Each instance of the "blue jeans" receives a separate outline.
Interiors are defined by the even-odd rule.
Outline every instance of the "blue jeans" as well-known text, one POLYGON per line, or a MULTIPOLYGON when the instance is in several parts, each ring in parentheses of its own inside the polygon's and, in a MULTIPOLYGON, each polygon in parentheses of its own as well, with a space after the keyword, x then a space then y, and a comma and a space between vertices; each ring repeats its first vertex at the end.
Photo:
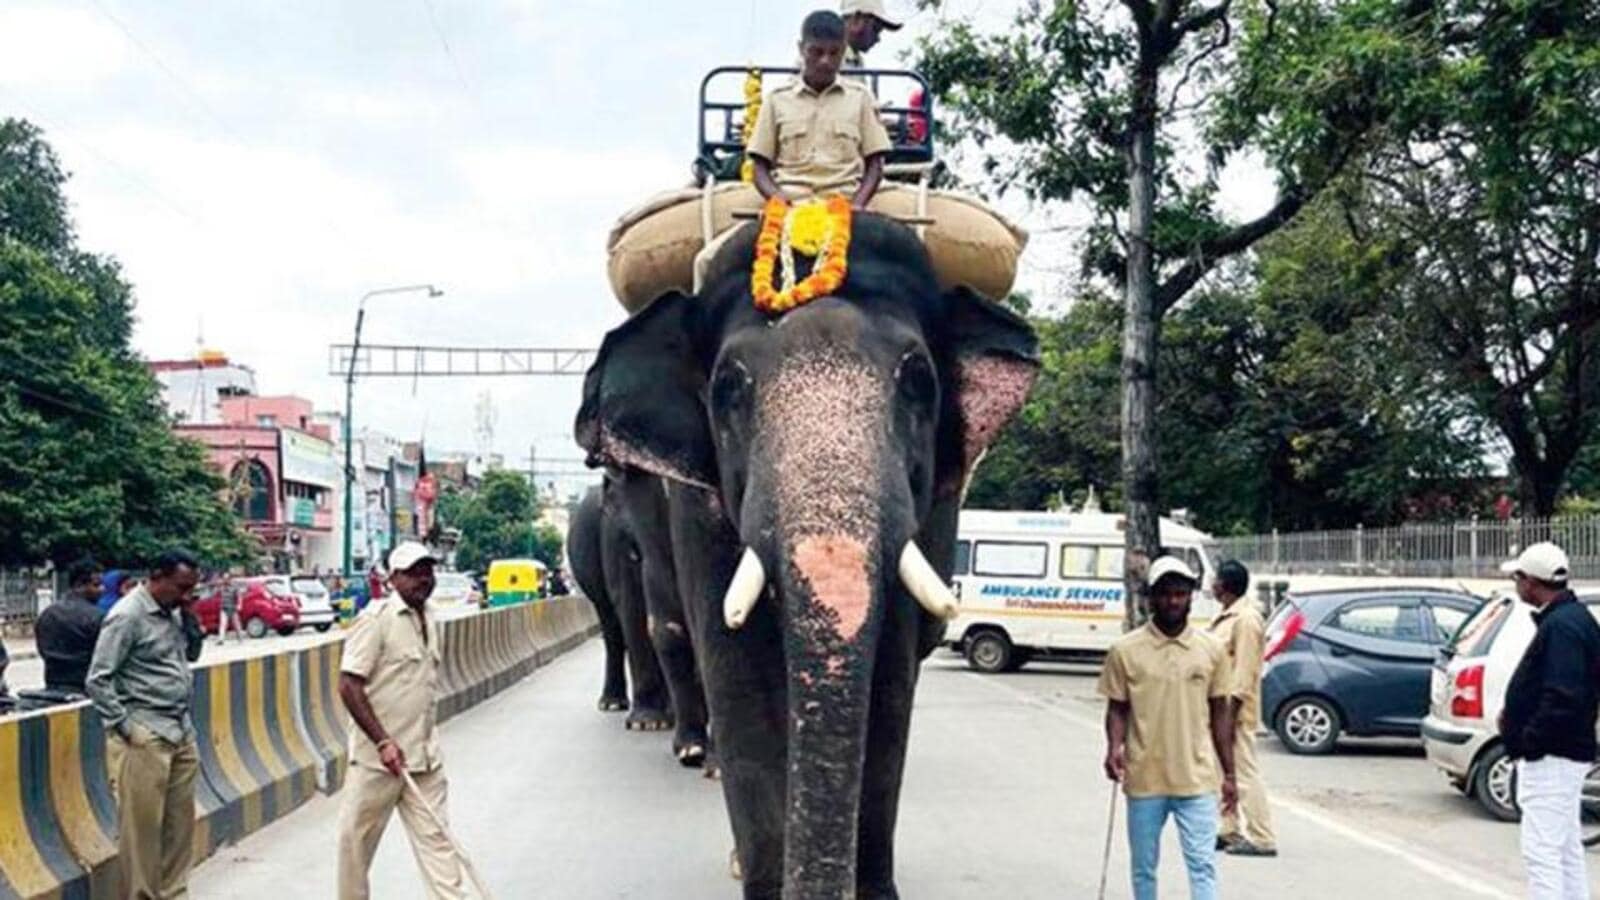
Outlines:
POLYGON ((1169 814, 1176 818, 1182 850, 1188 872, 1191 900, 1216 900, 1215 844, 1217 837, 1218 799, 1210 794, 1186 797, 1164 796, 1129 798, 1127 802, 1132 884, 1134 900, 1156 900, 1161 834, 1169 814))

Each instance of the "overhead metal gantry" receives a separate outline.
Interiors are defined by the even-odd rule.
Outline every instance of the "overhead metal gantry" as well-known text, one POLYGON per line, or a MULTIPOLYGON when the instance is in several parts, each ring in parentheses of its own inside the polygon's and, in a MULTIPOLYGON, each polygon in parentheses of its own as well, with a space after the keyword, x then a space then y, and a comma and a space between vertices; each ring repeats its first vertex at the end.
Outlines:
MULTIPOLYGON (((594 361, 596 351, 592 349, 552 348, 449 347, 416 345, 375 345, 363 343, 355 355, 353 372, 355 377, 570 376, 582 377, 594 361)), ((344 377, 350 373, 352 345, 338 344, 329 347, 329 374, 344 377)))

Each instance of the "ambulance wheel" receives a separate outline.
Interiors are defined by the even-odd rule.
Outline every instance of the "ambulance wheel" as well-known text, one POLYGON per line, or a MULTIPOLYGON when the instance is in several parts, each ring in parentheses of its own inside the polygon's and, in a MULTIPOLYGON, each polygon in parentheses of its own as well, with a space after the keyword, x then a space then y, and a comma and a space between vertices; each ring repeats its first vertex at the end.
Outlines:
POLYGON ((969 637, 966 642, 966 659, 970 668, 983 673, 994 674, 1008 671, 1013 663, 1016 653, 1011 641, 1004 633, 996 631, 984 631, 969 637))

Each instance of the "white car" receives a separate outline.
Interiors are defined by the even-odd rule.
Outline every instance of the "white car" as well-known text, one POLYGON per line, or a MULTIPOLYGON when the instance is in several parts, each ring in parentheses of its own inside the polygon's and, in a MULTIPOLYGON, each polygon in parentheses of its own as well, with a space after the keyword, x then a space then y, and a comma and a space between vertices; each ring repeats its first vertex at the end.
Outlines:
POLYGON ((428 606, 441 611, 476 609, 480 604, 481 597, 470 577, 461 572, 436 572, 434 592, 428 597, 428 606))
POLYGON ((332 605, 330 592, 320 579, 309 575, 297 575, 288 579, 288 586, 299 602, 301 614, 300 625, 313 627, 319 632, 327 632, 338 619, 338 614, 332 605))
MULTIPOLYGON (((1430 710, 1421 727, 1428 759, 1447 776, 1456 788, 1475 798, 1491 815, 1510 822, 1520 817, 1515 800, 1515 769, 1498 736, 1497 724, 1510 680, 1536 630, 1531 608, 1519 602, 1513 593, 1501 593, 1482 605, 1463 625, 1441 651, 1432 672, 1430 710)), ((1600 589, 1586 589, 1575 592, 1591 614, 1600 620, 1600 589)), ((1588 801, 1597 783, 1594 771, 1585 790, 1585 818, 1592 819, 1600 810, 1588 801)))

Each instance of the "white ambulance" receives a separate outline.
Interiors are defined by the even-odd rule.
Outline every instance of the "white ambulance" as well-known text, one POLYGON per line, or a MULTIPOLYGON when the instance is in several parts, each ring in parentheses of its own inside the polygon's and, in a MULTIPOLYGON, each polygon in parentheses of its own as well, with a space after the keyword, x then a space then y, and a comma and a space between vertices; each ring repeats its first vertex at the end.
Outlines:
MULTIPOLYGON (((947 629, 947 644, 965 656, 971 668, 988 673, 1015 670, 1034 658, 1099 659, 1122 632, 1124 609, 1124 516, 1101 512, 1041 512, 966 510, 960 516, 954 586, 960 612, 947 629)), ((1219 611, 1208 590, 1216 569, 1209 535, 1164 517, 1159 525, 1164 552, 1182 558, 1204 580, 1193 601, 1191 619, 1202 626, 1219 611)))

